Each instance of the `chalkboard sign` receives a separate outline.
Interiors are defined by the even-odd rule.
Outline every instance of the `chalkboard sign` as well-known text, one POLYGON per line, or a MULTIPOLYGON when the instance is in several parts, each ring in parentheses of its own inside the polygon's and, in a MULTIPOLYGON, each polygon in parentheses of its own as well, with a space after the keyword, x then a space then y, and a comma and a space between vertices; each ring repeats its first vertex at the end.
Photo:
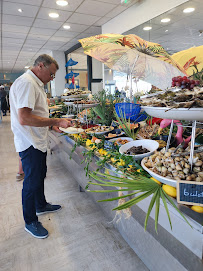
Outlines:
POLYGON ((183 203, 189 205, 194 205, 203 206, 203 183, 201 182, 195 182, 181 181, 177 181, 177 202, 179 203, 183 203))

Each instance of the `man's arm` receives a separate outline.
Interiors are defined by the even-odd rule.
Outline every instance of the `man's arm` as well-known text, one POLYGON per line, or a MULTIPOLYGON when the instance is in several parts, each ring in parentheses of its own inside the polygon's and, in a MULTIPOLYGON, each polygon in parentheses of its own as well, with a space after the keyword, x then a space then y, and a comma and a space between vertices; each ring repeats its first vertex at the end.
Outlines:
POLYGON ((19 122, 21 125, 25 125, 30 126, 39 127, 54 126, 66 128, 72 125, 70 120, 57 118, 45 118, 32 114, 32 110, 30 108, 24 107, 26 108, 22 108, 18 109, 18 114, 19 122))

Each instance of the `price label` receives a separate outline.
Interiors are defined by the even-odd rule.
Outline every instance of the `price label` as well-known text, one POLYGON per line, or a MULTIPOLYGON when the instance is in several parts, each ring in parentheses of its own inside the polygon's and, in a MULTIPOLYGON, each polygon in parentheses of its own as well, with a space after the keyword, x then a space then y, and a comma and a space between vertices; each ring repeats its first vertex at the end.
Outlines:
POLYGON ((181 181, 177 181, 177 201, 178 203, 182 203, 188 205, 194 205, 203 206, 203 183, 201 182, 195 182, 181 181))

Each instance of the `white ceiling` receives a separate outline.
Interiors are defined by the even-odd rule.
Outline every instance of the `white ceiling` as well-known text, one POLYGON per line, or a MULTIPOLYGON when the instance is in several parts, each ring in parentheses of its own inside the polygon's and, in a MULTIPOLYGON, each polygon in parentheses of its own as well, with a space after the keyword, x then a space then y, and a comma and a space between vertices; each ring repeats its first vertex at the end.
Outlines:
POLYGON ((0 0, 0 22, 1 40, 0 47, 1 51, 0 60, 0 72, 16 73, 24 71, 24 67, 27 65, 31 65, 38 55, 45 53, 50 53, 51 50, 66 51, 78 42, 79 39, 94 35, 101 33, 101 26, 112 18, 121 13, 139 0, 132 0, 125 4, 121 4, 121 0, 68 0, 68 5, 64 7, 59 6, 56 4, 56 0, 0 0), (51 12, 57 12, 60 16, 55 19, 51 19, 48 14, 51 12), (63 27, 64 23, 70 25, 70 29, 66 31, 63 27), (23 9, 22 13, 18 12, 18 9, 23 9))
MULTIPOLYGON (((51 50, 66 51, 74 45, 78 43, 78 39, 83 38, 101 33, 101 26, 112 18, 118 15, 137 2, 141 3, 148 0, 128 0, 127 4, 121 4, 121 0, 67 0, 69 4, 65 7, 61 7, 56 4, 56 0, 0 0, 0 24, 1 38, 0 47, 1 51, 0 58, 0 72, 6 72, 10 73, 23 72, 26 65, 32 65, 37 56, 43 53, 50 53, 51 50), (56 19, 52 19, 47 15, 51 12, 57 12, 60 16, 56 19), (71 28, 68 30, 63 29, 63 24, 68 24, 71 28), (17 12, 20 7, 24 11, 21 13, 17 12)), ((144 39, 159 43, 171 54, 194 46, 203 45, 203 34, 199 36, 201 30, 203 30, 203 0, 191 0, 177 7, 125 33, 136 34, 144 39), (195 7, 195 12, 188 14, 183 14, 182 9, 189 6, 195 7), (172 20, 165 24, 161 23, 160 19, 168 17, 172 20), (152 25, 152 31, 143 31, 143 26, 152 25)), ((80 60, 83 57, 81 53, 80 60)))
POLYGON ((203 0, 191 0, 181 5, 180 5, 157 17, 152 19, 151 20, 128 31, 124 34, 135 34, 146 40, 161 44, 167 51, 171 54, 187 49, 194 46, 199 46, 203 45, 203 0), (183 9, 187 8, 190 7, 194 7, 195 11, 187 14, 183 13, 183 9), (170 17, 171 21, 167 23, 162 23, 161 19, 170 17), (150 26, 153 28, 149 31, 144 31, 142 27, 150 26), (200 35, 200 31, 202 31, 202 35, 200 35))

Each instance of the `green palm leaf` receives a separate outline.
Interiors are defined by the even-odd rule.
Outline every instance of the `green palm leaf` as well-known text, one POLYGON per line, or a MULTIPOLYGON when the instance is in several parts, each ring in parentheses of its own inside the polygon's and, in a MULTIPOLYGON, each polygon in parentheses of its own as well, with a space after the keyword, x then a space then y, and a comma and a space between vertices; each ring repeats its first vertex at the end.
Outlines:
POLYGON ((146 228, 148 221, 149 216, 156 200, 157 195, 158 193, 158 191, 159 187, 154 194, 152 198, 149 206, 148 209, 145 220, 144 227, 146 228))
MULTIPOLYGON (((113 192, 128 191, 133 191, 129 189, 117 189, 115 190, 87 190, 88 192, 107 193, 113 192)), ((135 193, 135 194, 140 192, 142 191, 138 191, 133 193, 135 193)), ((131 194, 127 194, 126 197, 127 197, 131 194)), ((110 199, 104 201, 108 201, 109 200, 109 201, 112 199, 110 199)), ((117 199, 119 199, 119 197, 114 198, 117 199)))
MULTIPOLYGON (((98 200, 98 202, 102 202, 111 201, 117 200, 128 197, 134 195, 138 193, 140 193, 140 191, 135 191, 137 192, 126 194, 128 195, 125 195, 118 197, 108 199, 102 200, 98 200)), ((120 189, 119 191, 121 191, 120 189)))
POLYGON ((164 204, 165 209, 168 217, 171 229, 172 229, 172 225, 170 216, 167 204, 166 199, 164 196, 163 192, 164 191, 160 190, 161 197, 164 204))
POLYGON ((97 172, 97 174, 102 176, 103 179, 102 179, 96 175, 91 173, 89 173, 89 176, 93 178, 99 182, 112 185, 112 183, 115 187, 117 183, 117 187, 118 186, 123 183, 131 185, 136 189, 136 187, 141 186, 144 190, 144 188, 148 189, 149 188, 157 187, 157 183, 156 183, 150 179, 149 179, 144 176, 142 176, 136 177, 136 181, 135 179, 128 180, 130 179, 120 177, 112 176, 113 175, 97 172), (102 180, 104 179, 108 180, 106 181, 102 180), (111 182, 108 181, 111 180, 111 182), (114 182, 117 181, 116 183, 114 182))
POLYGON ((177 207, 171 199, 165 192, 166 191, 162 190, 164 195, 175 209, 177 210, 175 211, 179 211, 178 212, 188 224, 191 228, 192 227, 185 217, 182 213, 177 207))
POLYGON ((157 233, 158 218, 159 216, 160 202, 160 190, 161 189, 157 190, 156 202, 155 215, 155 229, 157 233))
MULTIPOLYGON (((158 184, 154 182, 154 181, 138 173, 137 175, 136 173, 136 178, 135 180, 135 175, 132 174, 127 172, 124 173, 122 173, 126 175, 122 177, 114 176, 106 173, 98 172, 97 171, 97 175, 100 175, 104 177, 109 180, 109 177, 111 181, 116 180, 114 181, 119 181, 129 183, 133 183, 131 182, 135 183, 133 184, 140 183, 141 180, 143 184, 146 183, 146 184, 154 186, 158 184), (124 177, 127 176, 128 178, 124 177)), ((94 178, 94 175, 96 178, 96 175, 90 173, 90 176, 94 178)), ((109 171, 111 171, 110 169, 109 171)), ((113 170, 112 172, 114 172, 113 170)), ((100 178, 99 180, 101 180, 100 178)))
POLYGON ((191 226, 185 217, 177 207, 171 199, 165 192, 162 188, 162 186, 150 179, 140 174, 134 176, 130 173, 122 173, 122 177, 116 176, 112 176, 112 175, 100 172, 89 173, 89 176, 96 180, 99 183, 92 183, 90 180, 89 184, 104 187, 119 187, 119 189, 107 190, 88 190, 89 192, 104 193, 116 192, 125 191, 134 191, 126 195, 111 198, 97 201, 100 202, 104 202, 117 200, 130 197, 138 193, 142 193, 137 196, 133 198, 113 209, 114 210, 121 210, 129 208, 153 194, 152 198, 149 205, 145 220, 144 227, 146 231, 149 216, 155 203, 156 203, 155 208, 155 229, 157 233, 159 215, 160 203, 160 199, 161 197, 168 217, 171 229, 172 229, 172 225, 167 204, 167 200, 179 213, 187 223, 191 226))
POLYGON ((114 113, 114 114, 119 124, 122 128, 122 129, 128 137, 130 137, 135 140, 137 136, 138 130, 139 130, 138 128, 136 132, 134 132, 134 129, 130 129, 130 117, 127 121, 125 113, 124 114, 120 108, 119 110, 120 118, 116 112, 115 110, 114 113))
POLYGON ((129 208, 139 202, 151 195, 153 192, 154 194, 155 189, 153 189, 149 190, 149 191, 142 194, 134 198, 123 204, 118 206, 119 207, 117 207, 112 210, 120 210, 124 209, 129 208))

